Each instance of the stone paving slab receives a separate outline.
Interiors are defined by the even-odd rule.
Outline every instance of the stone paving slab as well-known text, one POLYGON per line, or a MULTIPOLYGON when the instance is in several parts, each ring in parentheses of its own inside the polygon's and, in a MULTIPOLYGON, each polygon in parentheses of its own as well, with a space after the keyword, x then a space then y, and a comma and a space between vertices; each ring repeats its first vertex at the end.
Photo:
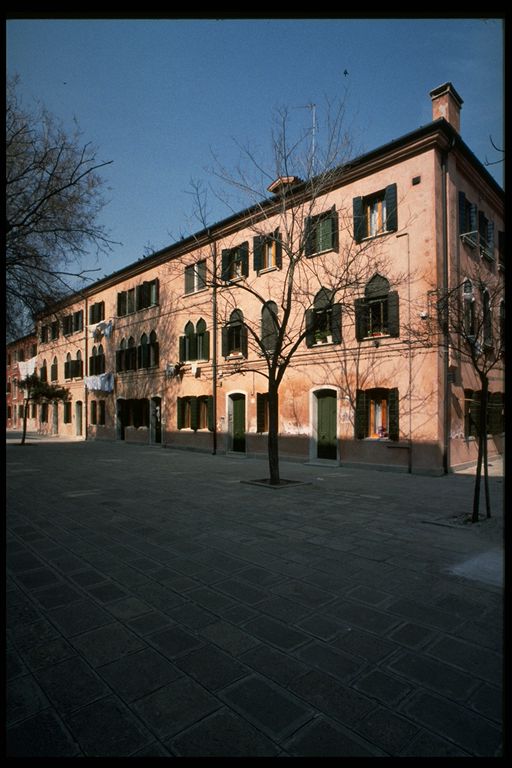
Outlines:
POLYGON ((472 527, 455 524, 451 511, 471 508, 473 479, 465 474, 431 478, 352 468, 283 464, 283 475, 309 484, 288 486, 279 493, 240 481, 263 477, 264 462, 119 443, 35 441, 29 451, 12 443, 7 444, 6 586, 7 755, 28 757, 131 756, 502 756, 509 733, 502 733, 503 647, 503 590, 501 581, 489 577, 490 568, 498 568, 503 550, 503 483, 498 473, 490 479, 495 517, 472 527))

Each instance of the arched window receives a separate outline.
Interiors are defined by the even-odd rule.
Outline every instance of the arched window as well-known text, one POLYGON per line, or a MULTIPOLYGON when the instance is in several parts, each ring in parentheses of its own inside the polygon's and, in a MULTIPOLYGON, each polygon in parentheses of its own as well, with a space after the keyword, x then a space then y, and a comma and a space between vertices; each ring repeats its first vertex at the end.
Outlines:
POLYGON ((55 355, 51 368, 51 381, 53 382, 58 380, 58 363, 57 358, 55 355))
POLYGON ((126 370, 126 340, 123 338, 120 342, 119 348, 116 352, 116 372, 121 372, 126 370))
POLYGON ((74 362, 74 368, 72 371, 72 375, 76 378, 83 378, 83 365, 81 352, 79 349, 76 354, 76 359, 74 362))
POLYGON ((474 340, 476 331, 475 326, 475 303, 472 280, 466 279, 463 284, 463 331, 466 339, 473 341, 474 340))
POLYGON ((137 368, 137 349, 134 338, 130 337, 128 341, 126 353, 126 365, 125 370, 135 371, 137 368))
POLYGON ((485 347, 489 348, 493 346, 492 312, 491 307, 490 295, 488 290, 484 289, 482 292, 483 310, 483 342, 485 347))
POLYGON ((247 357, 247 328, 244 322, 243 314, 240 310, 236 309, 231 313, 229 321, 222 329, 222 354, 225 358, 231 355, 247 357))
POLYGON ((264 349, 268 352, 273 352, 276 346, 279 329, 278 321, 277 317, 278 313, 278 308, 276 303, 272 301, 268 301, 263 305, 261 315, 261 342, 264 349))
POLYGON ((64 368, 64 375, 65 379, 70 379, 72 376, 72 358, 70 353, 67 353, 64 368))
POLYGON ((99 344, 98 349, 96 363, 96 373, 101 374, 105 373, 105 357, 103 345, 99 344))
POLYGON ((47 382, 48 378, 47 367, 47 363, 46 359, 44 359, 40 370, 40 378, 41 382, 47 382))
POLYGON ((333 343, 337 344, 341 343, 341 304, 334 304, 332 300, 332 292, 323 287, 318 292, 314 298, 313 307, 306 311, 306 345, 310 347, 326 343, 333 343))
POLYGON ((196 350, 197 360, 209 360, 209 333, 207 330, 206 322, 201 318, 196 325, 196 350))
POLYGON ((379 274, 375 274, 365 287, 365 297, 355 300, 356 337, 358 341, 368 338, 383 336, 399 337, 399 301, 398 292, 390 290, 390 285, 388 280, 379 274))
POLYGON ((138 349, 138 368, 149 368, 149 353, 148 338, 146 333, 143 333, 140 339, 140 345, 138 349))
POLYGON ((152 330, 149 337, 149 367, 157 367, 159 364, 159 344, 158 344, 156 332, 152 330))

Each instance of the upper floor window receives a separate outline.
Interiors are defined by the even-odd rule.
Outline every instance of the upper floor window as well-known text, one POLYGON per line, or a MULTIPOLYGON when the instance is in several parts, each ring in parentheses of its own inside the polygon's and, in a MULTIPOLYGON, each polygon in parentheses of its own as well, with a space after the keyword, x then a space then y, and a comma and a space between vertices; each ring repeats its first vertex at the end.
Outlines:
POLYGON ((59 321, 55 321, 51 323, 51 340, 55 340, 59 338, 59 321))
POLYGON ((19 349, 17 354, 19 363, 20 362, 24 362, 25 360, 25 352, 23 348, 19 349))
POLYGON ((145 308, 157 305, 159 301, 159 284, 158 277, 151 281, 146 281, 136 287, 118 293, 117 298, 117 312, 118 316, 124 316, 145 308))
POLYGON ((305 221, 305 255, 309 256, 331 250, 337 251, 339 247, 338 224, 338 214, 334 207, 330 210, 314 216, 307 217, 305 221))
POLYGON ((484 346, 489 348, 493 346, 493 339, 492 316, 491 304, 489 292, 486 288, 482 291, 483 314, 483 340, 484 346))
POLYGON ((230 316, 229 322, 222 329, 222 355, 225 357, 232 355, 247 357, 248 351, 248 333, 241 310, 235 309, 230 316))
POLYGON ((99 375, 105 373, 105 358, 104 349, 101 344, 97 346, 99 347, 93 346, 91 355, 89 359, 89 373, 92 375, 99 375))
POLYGON ((395 337, 399 337, 399 301, 398 292, 390 290, 389 281, 377 273, 368 283, 365 288, 365 298, 355 299, 355 311, 356 339, 360 341, 366 338, 387 335, 395 337))
POLYGON ((53 382, 58 380, 58 363, 57 358, 55 355, 51 368, 51 381, 53 382))
POLYGON ((470 279, 466 279, 463 284, 463 328, 466 339, 474 340, 476 331, 475 322, 475 300, 472 281, 470 279))
POLYGON ((256 236, 253 240, 253 267, 256 272, 274 268, 280 268, 282 264, 282 245, 278 229, 272 235, 264 236, 256 236))
POLYGON ((234 280, 248 276, 249 262, 249 246, 248 242, 244 242, 236 247, 222 250, 222 281, 229 281, 234 280))
POLYGON ((79 310, 79 311, 63 317, 62 323, 64 335, 69 335, 83 330, 83 310, 79 310))
POLYGON ((42 325, 40 331, 40 339, 41 343, 47 343, 49 339, 49 329, 48 325, 42 325))
POLYGON ((105 316, 105 304, 103 300, 94 304, 90 306, 89 311, 89 324, 95 324, 100 322, 104 320, 105 316))
POLYGON ((40 369, 40 381, 43 382, 47 382, 48 378, 47 367, 47 362, 45 358, 40 369))
POLYGON ((66 361, 64 367, 64 375, 65 379, 76 378, 83 378, 83 363, 81 353, 80 351, 77 351, 75 360, 73 360, 71 355, 69 352, 66 357, 66 361))
POLYGON ((185 267, 185 292, 186 294, 198 292, 206 287, 206 280, 207 276, 206 265, 206 260, 202 260, 185 267))
POLYGON ((306 346, 311 347, 326 343, 333 343, 337 344, 341 343, 341 304, 337 304, 333 303, 332 292, 322 287, 315 297, 313 307, 306 311, 306 346))
POLYGON ((264 349, 268 352, 273 352, 275 349, 278 337, 279 330, 278 317, 278 308, 276 302, 270 301, 263 304, 261 315, 261 342, 264 349))
POLYGON ((353 199, 354 238, 357 243, 368 237, 372 237, 389 232, 396 231, 398 227, 397 212, 397 184, 391 184, 381 191, 365 197, 357 197, 353 199))
POLYGON ((486 217, 484 213, 480 210, 478 217, 479 240, 480 244, 480 254, 489 260, 494 261, 494 223, 486 217))

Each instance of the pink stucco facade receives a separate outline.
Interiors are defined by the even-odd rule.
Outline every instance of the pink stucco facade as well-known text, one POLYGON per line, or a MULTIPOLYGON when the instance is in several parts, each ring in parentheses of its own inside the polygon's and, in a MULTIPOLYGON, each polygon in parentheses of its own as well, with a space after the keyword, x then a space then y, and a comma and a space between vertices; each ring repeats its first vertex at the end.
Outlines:
MULTIPOLYGON (((474 271, 495 284, 503 280, 503 193, 458 138, 451 123, 460 108, 449 89, 433 96, 434 122, 369 154, 338 172, 327 190, 312 198, 297 192, 294 205, 283 213, 269 206, 262 218, 252 208, 97 282, 79 299, 75 296, 38 324, 38 364, 57 365, 58 382, 70 389, 70 406, 58 405, 57 434, 64 436, 126 441, 196 450, 266 455, 267 425, 261 398, 267 391, 265 359, 252 334, 261 334, 262 301, 275 303, 281 319, 289 263, 287 251, 306 230, 306 219, 335 222, 319 246, 300 260, 287 330, 290 347, 307 328, 307 312, 314 309, 317 326, 323 313, 320 291, 337 289, 328 313, 331 333, 310 332, 299 342, 279 388, 279 428, 281 457, 302 461, 319 460, 343 465, 360 464, 424 473, 439 473, 476 459, 476 442, 467 431, 467 392, 479 390, 474 372, 454 348, 447 348, 437 320, 437 301, 442 289, 454 290, 474 271), (492 225, 494 244, 484 257, 461 236, 461 192, 492 225), (259 237, 279 231, 283 250, 277 265, 259 263, 259 237), (220 274, 227 250, 246 258, 240 278, 213 282, 211 276, 220 274), (246 347, 224 329, 233 327, 235 310, 242 313, 247 335, 246 347), (59 338, 42 336, 40 326, 59 322, 59 338), (357 302, 366 301, 363 331, 357 302), (364 210, 362 229, 357 229, 356 210, 364 210), (324 431, 328 431, 328 449, 321 448, 324 431)), ((503 394, 503 367, 496 366, 490 377, 491 392, 503 394)), ((503 310, 495 297, 492 316, 497 339, 503 310)), ((489 436, 489 453, 503 450, 501 432, 489 436)))

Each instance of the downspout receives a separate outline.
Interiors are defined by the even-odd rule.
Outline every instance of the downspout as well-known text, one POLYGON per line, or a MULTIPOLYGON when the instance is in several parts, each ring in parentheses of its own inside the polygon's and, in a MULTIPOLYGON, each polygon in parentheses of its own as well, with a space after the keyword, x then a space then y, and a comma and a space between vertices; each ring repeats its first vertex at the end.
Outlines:
POLYGON ((442 217, 442 252, 443 266, 442 277, 443 313, 443 345, 444 349, 443 366, 443 470, 446 475, 449 471, 450 461, 449 451, 450 447, 451 407, 451 394, 449 378, 449 323, 450 319, 449 308, 449 259, 448 236, 448 207, 447 184, 447 167, 448 155, 453 146, 453 139, 447 150, 441 151, 442 217))
POLYGON ((212 455, 215 455, 217 451, 217 387, 218 383, 217 354, 217 245, 215 241, 211 247, 212 256, 213 278, 212 308, 213 322, 213 326, 212 331, 213 335, 212 346, 212 412, 212 455))
POLYGON ((88 300, 85 296, 84 320, 83 324, 85 336, 85 343, 84 347, 85 351, 84 369, 85 373, 84 380, 84 436, 86 441, 88 438, 88 392, 85 379, 89 374, 88 341, 88 300))
POLYGON ((412 373, 412 342, 411 319, 411 279, 410 256, 410 249, 409 232, 397 234, 396 238, 407 237, 407 264, 408 286, 408 338, 406 343, 408 344, 408 361, 409 391, 408 397, 409 403, 408 426, 408 473, 412 475, 412 468, 413 464, 412 459, 413 444, 412 439, 412 382, 413 378, 412 373))

